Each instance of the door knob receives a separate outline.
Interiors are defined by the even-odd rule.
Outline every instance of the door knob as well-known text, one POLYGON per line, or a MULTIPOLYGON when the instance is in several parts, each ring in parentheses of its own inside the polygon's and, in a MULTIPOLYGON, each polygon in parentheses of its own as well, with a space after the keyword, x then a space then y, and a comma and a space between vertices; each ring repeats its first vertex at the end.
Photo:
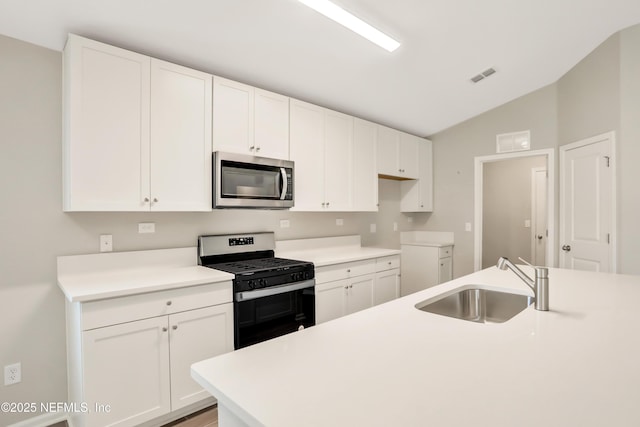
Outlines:
POLYGON ((571 246, 569 245, 563 245, 562 248, 565 252, 567 252, 571 251, 571 246))

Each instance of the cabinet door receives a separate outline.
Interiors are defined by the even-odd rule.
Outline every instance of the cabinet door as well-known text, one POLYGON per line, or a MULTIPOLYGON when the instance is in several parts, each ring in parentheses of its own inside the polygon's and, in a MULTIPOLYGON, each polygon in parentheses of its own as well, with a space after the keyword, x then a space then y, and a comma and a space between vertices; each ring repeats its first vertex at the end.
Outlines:
POLYGON ((295 162, 294 171, 294 206, 291 210, 306 211, 319 211, 323 209, 324 197, 324 109, 314 105, 295 100, 290 100, 290 159, 295 162))
POLYGON ((211 211, 211 108, 212 76, 208 74, 163 61, 153 59, 151 68, 151 209, 158 211, 211 211))
POLYGON ((419 145, 418 159, 419 163, 419 207, 421 211, 428 212, 433 211, 433 161, 432 142, 428 140, 423 140, 419 145))
POLYGON ((96 404, 110 404, 110 411, 100 412, 89 411, 86 415, 86 426, 105 425, 123 427, 137 425, 170 412, 169 339, 167 317, 162 316, 83 332, 82 340, 84 356, 83 387, 85 394, 85 400, 90 408, 94 408, 96 404))
POLYGON ((373 286, 375 278, 374 274, 366 275, 350 279, 347 300, 347 313, 350 314, 373 306, 373 286))
POLYGON ((255 88, 254 117, 254 139, 255 147, 254 151, 256 155, 279 159, 289 159, 289 97, 255 88))
POLYGON ((350 283, 347 279, 324 283, 315 287, 315 298, 316 324, 318 324, 344 316, 347 312, 346 302, 348 289, 350 283))
POLYGON ((422 139, 413 135, 402 133, 400 134, 399 157, 399 161, 401 177, 405 178, 416 179, 418 178, 418 172, 419 144, 422 143, 422 139))
POLYGON ((378 125, 377 134, 377 170, 378 174, 393 176, 400 176, 399 157, 400 132, 393 129, 378 125))
POLYGON ((377 136, 377 125, 357 118, 354 119, 353 138, 352 171, 353 171, 352 182, 352 210, 357 211, 378 211, 378 183, 376 157, 377 148, 376 144, 377 136))
POLYGON ((232 303, 188 311, 169 316, 171 368, 171 403, 173 411, 182 408, 206 398, 210 397, 210 394, 191 378, 190 367, 195 362, 213 357, 233 350, 233 308, 232 303))
POLYGON ((376 305, 384 303, 395 299, 399 297, 400 281, 400 276, 399 269, 393 269, 377 273, 375 279, 373 291, 373 304, 376 305))
POLYGON ((150 58, 139 54, 70 34, 64 53, 65 121, 63 159, 64 211, 140 211, 149 209, 149 178, 149 120, 150 58))
POLYGON ((222 151, 253 155, 255 146, 253 137, 254 133, 253 125, 254 109, 254 88, 237 82, 214 76, 213 83, 213 151, 222 151))
POLYGON ((325 208, 334 211, 346 211, 351 210, 351 182, 353 117, 325 109, 324 151, 325 149, 324 171, 325 187, 324 196, 325 208))
POLYGON ((433 209, 433 168, 432 145, 431 141, 427 140, 421 140, 418 145, 418 180, 407 180, 401 182, 401 212, 431 212, 433 209))
POLYGON ((439 279, 438 283, 442 283, 447 282, 453 279, 452 274, 452 257, 448 257, 439 259, 439 279))

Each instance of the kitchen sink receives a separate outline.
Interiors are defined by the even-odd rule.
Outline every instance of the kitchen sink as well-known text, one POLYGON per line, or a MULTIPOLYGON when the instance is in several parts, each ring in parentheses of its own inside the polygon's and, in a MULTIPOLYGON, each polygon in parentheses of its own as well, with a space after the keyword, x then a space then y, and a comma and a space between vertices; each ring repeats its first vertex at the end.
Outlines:
POLYGON ((500 291, 483 288, 479 285, 468 285, 452 293, 448 293, 441 297, 437 297, 417 303, 415 307, 420 310, 431 313, 478 323, 502 323, 510 319, 525 309, 534 302, 534 297, 505 291, 500 291))

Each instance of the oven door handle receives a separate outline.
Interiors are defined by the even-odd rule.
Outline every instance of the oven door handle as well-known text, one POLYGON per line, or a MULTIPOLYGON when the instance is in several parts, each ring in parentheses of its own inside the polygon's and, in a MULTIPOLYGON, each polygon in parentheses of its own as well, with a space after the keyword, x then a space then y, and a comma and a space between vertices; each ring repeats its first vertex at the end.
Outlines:
POLYGON ((294 291, 314 287, 315 285, 315 279, 314 279, 304 281, 295 283, 256 290, 235 293, 237 303, 238 302, 246 301, 264 297, 271 296, 294 291))
POLYGON ((282 186, 282 190, 280 198, 280 200, 285 200, 288 188, 288 182, 287 178, 286 169, 282 167, 281 166, 280 171, 281 177, 283 185, 282 186))

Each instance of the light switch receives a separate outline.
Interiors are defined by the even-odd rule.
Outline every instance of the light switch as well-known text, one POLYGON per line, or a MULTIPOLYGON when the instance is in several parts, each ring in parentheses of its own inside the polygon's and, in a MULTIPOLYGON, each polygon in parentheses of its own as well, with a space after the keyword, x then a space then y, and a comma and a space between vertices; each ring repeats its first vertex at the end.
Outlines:
POLYGON ((344 224, 344 220, 340 218, 336 219, 336 225, 339 226, 343 226, 344 224))
POLYGON ((375 222, 374 224, 370 224, 370 233, 376 233, 377 229, 375 222))
POLYGON ((465 225, 465 231, 469 232, 472 231, 472 224, 470 222, 466 222, 465 225))
POLYGON ((280 219, 280 228, 289 228, 290 226, 290 220, 286 219, 282 219, 281 221, 280 219))
POLYGON ((528 219, 524 221, 524 224, 525 228, 530 228, 531 226, 531 221, 528 219))

